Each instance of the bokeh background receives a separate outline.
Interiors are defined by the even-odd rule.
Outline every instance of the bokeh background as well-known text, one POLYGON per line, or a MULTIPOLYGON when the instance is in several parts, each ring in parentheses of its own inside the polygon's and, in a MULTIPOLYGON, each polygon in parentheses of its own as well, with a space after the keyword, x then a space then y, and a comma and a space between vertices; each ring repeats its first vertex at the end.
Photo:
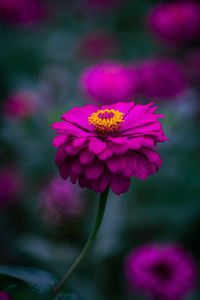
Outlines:
MULTIPOLYGON (((51 143, 55 134, 51 129, 51 124, 59 119, 63 113, 75 106, 82 106, 90 103, 105 104, 88 96, 81 87, 80 78, 83 71, 90 66, 105 62, 118 62, 124 65, 130 72, 134 70, 132 78, 134 86, 139 77, 138 89, 126 101, 133 100, 139 103, 155 102, 158 106, 158 111, 166 116, 162 121, 165 133, 170 140, 157 148, 163 160, 163 165, 159 172, 143 181, 133 177, 130 191, 120 196, 110 193, 103 224, 94 246, 85 260, 73 275, 68 284, 68 291, 74 293, 82 300, 143 300, 147 299, 143 293, 129 294, 124 273, 124 262, 129 252, 146 243, 178 244, 191 253, 198 267, 200 259, 200 243, 199 239, 200 225, 200 96, 200 30, 188 39, 186 29, 176 34, 181 35, 181 41, 171 41, 159 38, 148 23, 149 12, 161 2, 156 0, 103 0, 69 0, 47 1, 41 0, 11 1, 5 0, 0 2, 0 98, 1 102, 0 137, 0 264, 31 266, 47 270, 60 278, 79 252, 88 236, 94 219, 98 195, 88 190, 82 190, 77 186, 64 186, 54 162, 55 150, 51 143), (163 71, 162 66, 163 60, 171 60, 181 68, 182 75, 176 75, 176 66, 163 71), (153 63, 158 60, 161 65, 151 71, 151 67, 143 72, 146 63, 153 63), (150 85, 145 91, 144 84, 150 85)), ((13 300, 40 299, 21 283, 16 287, 11 288, 9 292, 13 300)), ((196 300, 200 299, 200 291, 198 283, 194 291, 184 299, 196 300)), ((8 282, 1 279, 0 289, 5 290, 8 282)), ((177 23, 182 18, 178 11, 175 12, 177 23)), ((172 3, 175 1, 165 1, 162 3, 172 3)))

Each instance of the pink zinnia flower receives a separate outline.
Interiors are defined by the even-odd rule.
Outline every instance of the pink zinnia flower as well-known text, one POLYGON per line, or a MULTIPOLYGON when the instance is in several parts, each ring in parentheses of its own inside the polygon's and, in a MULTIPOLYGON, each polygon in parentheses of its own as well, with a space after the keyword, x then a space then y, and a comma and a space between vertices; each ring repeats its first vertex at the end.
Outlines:
POLYGON ((134 96, 137 90, 139 81, 138 74, 136 71, 130 70, 120 63, 109 62, 105 62, 93 66, 86 69, 82 74, 80 80, 80 84, 82 88, 86 95, 93 99, 103 103, 114 103, 118 101, 124 101, 129 99, 134 96))
POLYGON ((141 64, 139 68, 141 79, 141 92, 144 96, 156 98, 161 99, 167 99, 174 98, 179 96, 187 90, 188 86, 188 79, 183 68, 180 63, 174 60, 165 58, 166 59, 162 59, 158 58, 159 59, 152 59, 145 61, 141 64))
POLYGON ((14 167, 9 166, 0 169, 0 205, 1 207, 9 204, 14 202, 19 196, 21 192, 22 186, 22 178, 14 167))
POLYGON ((158 114, 153 114, 157 107, 151 104, 145 105, 132 103, 119 103, 112 105, 99 107, 94 105, 88 105, 81 108, 76 107, 65 113, 62 117, 63 122, 53 123, 52 128, 57 130, 58 135, 53 142, 53 146, 59 149, 56 154, 55 161, 59 169, 63 179, 70 177, 71 182, 75 184, 78 179, 81 187, 86 187, 92 189, 97 192, 103 192, 110 185, 112 189, 117 195, 125 192, 129 189, 131 176, 136 176, 144 181, 150 174, 154 174, 162 164, 161 158, 153 149, 156 144, 167 140, 162 129, 162 124, 156 119, 165 116, 158 114))
POLYGON ((0 300, 11 300, 11 298, 7 293, 0 291, 0 300))
POLYGON ((116 39, 114 35, 108 32, 100 31, 94 31, 84 37, 80 48, 80 55, 90 59, 96 59, 108 57, 112 55, 115 52, 116 48, 116 39))
POLYGON ((54 177, 49 183, 42 193, 40 199, 41 197, 41 203, 44 219, 46 219, 49 223, 58 224, 77 217, 80 217, 83 211, 82 199, 79 191, 77 187, 73 185, 69 182, 65 182, 64 180, 59 177, 54 177))
POLYGON ((136 250, 130 253, 125 263, 125 273, 127 277, 130 291, 142 291, 147 294, 150 298, 154 297, 159 299, 168 300, 179 300, 186 296, 190 290, 192 290, 195 286, 197 277, 196 266, 191 256, 180 247, 171 245, 151 245, 147 246, 143 246, 136 250))
POLYGON ((4 20, 4 21, 12 23, 18 25, 28 26, 36 24, 39 21, 45 17, 47 12, 43 2, 36 0, 1 0, 0 3, 0 19, 4 20))
POLYGON ((37 108, 36 101, 36 96, 33 94, 28 92, 22 91, 23 92, 18 92, 11 95, 5 100, 4 105, 4 115, 14 119, 25 119, 31 116, 35 112, 37 108))
POLYGON ((196 39, 199 39, 200 35, 200 5, 192 1, 179 1, 181 2, 168 3, 164 4, 160 4, 153 9, 149 16, 148 21, 150 30, 161 39, 166 42, 176 45, 179 44, 196 39))

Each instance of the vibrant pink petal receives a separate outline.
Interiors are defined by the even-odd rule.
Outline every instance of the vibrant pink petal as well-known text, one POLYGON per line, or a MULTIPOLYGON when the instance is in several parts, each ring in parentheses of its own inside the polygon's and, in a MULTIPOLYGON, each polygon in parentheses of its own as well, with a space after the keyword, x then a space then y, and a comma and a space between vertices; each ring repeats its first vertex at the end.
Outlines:
POLYGON ((79 147, 83 145, 87 142, 87 138, 77 138, 73 140, 72 143, 73 147, 79 147))
POLYGON ((132 164, 134 161, 134 166, 136 163, 136 167, 134 173, 135 176, 142 180, 145 180, 151 173, 152 175, 153 168, 152 170, 152 165, 148 159, 144 156, 139 153, 137 153, 135 152, 132 156, 132 164))
POLYGON ((56 148, 58 148, 66 142, 67 138, 67 136, 65 135, 59 135, 55 137, 52 143, 52 145, 56 148))
POLYGON ((111 182, 110 185, 114 193, 116 193, 118 195, 122 193, 124 193, 129 190, 130 184, 130 179, 116 174, 113 174, 111 178, 111 182))
POLYGON ((77 147, 73 147, 72 143, 67 143, 67 146, 66 144, 65 149, 66 153, 73 156, 79 153, 81 150, 85 148, 85 147, 84 145, 77 147))
POLYGON ((102 106, 101 109, 111 109, 118 110, 120 112, 124 113, 124 119, 126 116, 133 107, 134 107, 135 103, 133 102, 120 102, 115 104, 102 106))
POLYGON ((97 159, 95 159, 91 164, 86 166, 85 171, 85 175, 88 180, 94 180, 98 179, 102 172, 103 172, 104 168, 104 163, 101 161, 97 159))
POLYGON ((91 183, 92 184, 92 188, 93 188, 95 192, 99 192, 101 193, 105 191, 105 190, 108 186, 110 182, 111 176, 110 172, 108 170, 104 170, 104 171, 100 177, 101 178, 99 178, 91 183))
POLYGON ((110 147, 107 147, 104 151, 99 154, 98 153, 98 158, 101 160, 106 160, 112 156, 113 154, 113 152, 110 147))
POLYGON ((114 155, 106 161, 106 163, 111 172, 114 173, 122 172, 126 167, 127 163, 127 160, 125 155, 114 155))
POLYGON ((155 151, 151 149, 145 147, 144 146, 141 150, 144 155, 152 162, 155 162, 160 168, 162 165, 162 161, 160 155, 155 151))
POLYGON ((122 154, 126 152, 128 148, 128 146, 125 142, 125 144, 116 144, 111 142, 110 141, 109 146, 114 153, 118 154, 122 154))
POLYGON ((81 163, 85 165, 85 164, 89 164, 92 163, 93 159, 94 159, 95 155, 87 149, 83 150, 80 154, 79 159, 81 163))
POLYGON ((84 168, 84 164, 83 166, 79 161, 80 160, 76 160, 72 165, 71 167, 71 171, 75 174, 79 175, 83 173, 84 168))
POLYGON ((88 119, 92 113, 96 112, 99 108, 98 106, 92 105, 88 105, 80 108, 76 107, 73 108, 62 116, 62 119, 82 129, 90 132, 93 131, 93 126, 91 125, 89 125, 88 119))
POLYGON ((63 149, 60 149, 56 152, 55 161, 61 162, 64 161, 66 157, 66 153, 63 149))
POLYGON ((89 150, 95 154, 98 154, 104 151, 106 147, 106 142, 104 142, 97 138, 92 138, 89 143, 89 150))
POLYGON ((109 139, 107 140, 112 142, 112 144, 122 145, 126 143, 128 138, 126 137, 112 137, 108 138, 109 139))

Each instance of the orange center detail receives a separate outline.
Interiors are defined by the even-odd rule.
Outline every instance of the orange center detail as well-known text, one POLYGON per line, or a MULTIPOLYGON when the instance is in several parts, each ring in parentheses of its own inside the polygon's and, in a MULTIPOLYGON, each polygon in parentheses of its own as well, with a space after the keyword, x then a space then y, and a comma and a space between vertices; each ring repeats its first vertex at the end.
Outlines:
POLYGON ((123 117, 123 113, 113 109, 109 110, 110 109, 105 109, 103 110, 99 110, 95 113, 92 113, 90 117, 88 119, 90 125, 91 123, 94 127, 96 132, 102 137, 115 136, 119 136, 122 121, 123 122, 124 122, 123 117))

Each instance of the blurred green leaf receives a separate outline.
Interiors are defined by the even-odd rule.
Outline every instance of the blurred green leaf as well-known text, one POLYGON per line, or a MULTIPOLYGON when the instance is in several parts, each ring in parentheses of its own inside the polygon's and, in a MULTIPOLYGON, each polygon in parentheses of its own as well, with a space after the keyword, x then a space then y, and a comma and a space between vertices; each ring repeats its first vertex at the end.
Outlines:
POLYGON ((25 267, 17 266, 0 266, 0 275, 3 275, 11 277, 22 281, 30 287, 37 293, 41 295, 50 295, 52 286, 56 284, 57 281, 53 275, 45 271, 38 269, 25 267))

